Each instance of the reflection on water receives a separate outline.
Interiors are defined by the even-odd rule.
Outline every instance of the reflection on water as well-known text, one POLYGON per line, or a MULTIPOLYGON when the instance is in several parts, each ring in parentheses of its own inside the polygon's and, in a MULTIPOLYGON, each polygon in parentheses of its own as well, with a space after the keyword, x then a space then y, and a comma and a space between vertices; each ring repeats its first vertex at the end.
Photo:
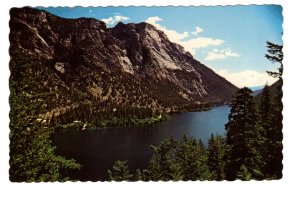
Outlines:
POLYGON ((184 134, 201 139, 205 144, 212 133, 222 135, 225 133, 224 125, 227 121, 230 108, 227 106, 219 106, 209 111, 201 112, 195 112, 183 113, 171 115, 170 119, 160 123, 143 126, 120 127, 100 128, 91 129, 82 131, 78 130, 59 130, 54 136, 54 144, 58 147, 56 152, 69 158, 74 158, 83 165, 82 169, 77 172, 72 172, 68 175, 75 179, 95 181, 98 180, 107 180, 107 169, 111 168, 116 160, 127 160, 131 170, 134 171, 138 168, 144 168, 151 157, 151 152, 150 145, 158 145, 162 140, 171 136, 175 138, 179 138, 184 134))

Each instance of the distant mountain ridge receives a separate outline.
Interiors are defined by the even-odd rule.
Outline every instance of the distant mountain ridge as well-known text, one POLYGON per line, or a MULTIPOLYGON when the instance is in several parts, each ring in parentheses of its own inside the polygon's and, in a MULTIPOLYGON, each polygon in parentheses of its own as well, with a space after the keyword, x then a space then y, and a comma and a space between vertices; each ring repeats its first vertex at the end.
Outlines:
MULTIPOLYGON (((283 80, 282 79, 278 79, 278 80, 269 86, 268 86, 270 90, 272 98, 274 98, 276 96, 282 96, 283 94, 282 88, 283 84, 283 80)), ((261 94, 263 91, 263 89, 260 89, 259 92, 255 92, 255 90, 253 93, 255 97, 255 101, 256 99, 257 101, 261 98, 262 94, 261 94)))
MULTIPOLYGON (((257 95, 261 94, 265 86, 263 85, 264 86, 260 86, 248 87, 253 91, 252 95, 254 96, 258 96, 257 95)), ((282 85, 282 80, 278 80, 276 81, 272 84, 269 86, 272 90, 275 90, 276 87, 281 87, 282 85)))
POLYGON ((42 93, 48 93, 46 107, 41 115, 53 115, 57 112, 63 113, 76 108, 82 104, 92 105, 90 113, 97 112, 92 109, 107 108, 111 112, 129 109, 149 109, 153 112, 158 111, 171 112, 208 103, 217 103, 229 101, 238 88, 195 59, 179 45, 171 42, 163 32, 158 30, 148 23, 128 24, 118 23, 114 28, 107 28, 104 22, 89 18, 65 19, 37 9, 26 7, 24 8, 13 8, 10 12, 10 54, 12 58, 21 55, 39 67, 27 69, 20 69, 11 67, 11 79, 17 83, 23 92, 33 96, 42 93), (19 78, 17 74, 26 77, 35 77, 34 83, 27 84, 26 79, 19 78), (33 84, 31 88, 27 86, 33 84))
POLYGON ((264 88, 264 85, 259 85, 261 86, 255 86, 249 87, 252 91, 259 90, 264 88))
POLYGON ((264 89, 257 89, 259 90, 254 90, 252 94, 254 96, 256 96, 260 94, 263 90, 264 89))

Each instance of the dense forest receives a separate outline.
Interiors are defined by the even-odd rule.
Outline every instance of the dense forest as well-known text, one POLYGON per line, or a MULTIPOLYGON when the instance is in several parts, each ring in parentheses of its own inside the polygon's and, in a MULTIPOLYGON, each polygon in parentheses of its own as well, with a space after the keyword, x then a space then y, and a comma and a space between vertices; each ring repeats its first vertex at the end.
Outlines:
MULTIPOLYGON (((51 138, 57 128, 67 128, 84 129, 90 127, 98 127, 117 126, 136 125, 156 123, 167 119, 167 113, 175 112, 172 107, 163 108, 158 103, 148 96, 140 89, 143 85, 135 82, 129 78, 123 77, 123 81, 117 83, 116 79, 107 77, 102 82, 108 90, 102 92, 98 98, 93 92, 89 93, 82 92, 77 88, 84 87, 90 83, 68 82, 63 82, 59 76, 51 76, 53 69, 46 66, 36 58, 26 54, 12 44, 10 50, 11 59, 9 65, 11 74, 9 79, 10 91, 9 101, 11 110, 9 114, 10 118, 10 180, 18 182, 25 181, 64 181, 69 179, 61 174, 67 174, 68 169, 80 169, 80 164, 73 159, 69 160, 55 154, 55 148, 52 143, 51 138), (125 100, 117 94, 123 93, 126 97, 124 87, 128 87, 134 95, 129 97, 125 100)), ((203 103, 199 104, 183 105, 180 111, 195 110, 203 110, 214 104, 203 103)), ((103 73, 99 78, 100 82, 105 75, 103 73)))
POLYGON ((158 146, 151 146, 153 154, 146 169, 139 169, 131 173, 126 161, 117 161, 112 168, 108 172, 110 180, 119 181, 136 181, 140 180, 145 181, 191 180, 227 180, 232 181, 238 179, 247 181, 252 179, 259 180, 270 180, 282 178, 282 172, 283 166, 282 161, 283 157, 282 150, 283 149, 282 142, 283 137, 282 132, 282 83, 283 66, 282 63, 283 57, 282 46, 267 41, 268 52, 265 57, 272 62, 281 64, 276 72, 266 71, 269 75, 279 79, 276 83, 271 86, 265 86, 261 94, 253 98, 252 91, 246 87, 240 89, 235 95, 231 103, 231 109, 228 117, 228 121, 225 126, 226 132, 225 137, 211 135, 206 148, 200 139, 198 142, 196 139, 185 136, 179 140, 172 138, 165 140, 158 146))
POLYGON ((79 169, 80 165, 73 160, 74 159, 69 160, 55 154, 55 148, 50 140, 51 136, 54 132, 54 127, 46 124, 42 125, 38 117, 40 113, 46 111, 45 104, 49 95, 55 95, 55 93, 41 91, 44 89, 40 84, 40 80, 35 79, 46 79, 47 77, 45 72, 43 71, 35 76, 25 76, 26 72, 36 68, 36 73, 38 73, 37 69, 48 70, 40 65, 40 64, 17 51, 11 48, 10 51, 12 58, 10 62, 10 68, 11 74, 9 82, 10 86, 10 95, 9 99, 10 107, 10 136, 10 167, 9 172, 11 181, 15 182, 50 181, 65 181, 69 179, 62 176, 62 172, 67 169, 79 169))
POLYGON ((92 127, 103 127, 151 124, 166 120, 169 113, 208 109, 212 105, 227 103, 238 88, 203 64, 196 60, 179 45, 171 42, 163 32, 158 30, 153 26, 144 22, 137 24, 121 24, 109 29, 103 21, 91 18, 66 19, 36 8, 25 7, 10 9, 9 34, 10 73, 9 82, 10 94, 9 98, 10 108, 10 168, 9 172, 11 181, 18 182, 67 180, 69 170, 79 169, 80 165, 74 160, 58 156, 51 139, 57 129, 77 129, 81 130, 92 127), (155 49, 152 44, 157 44, 155 49))
POLYGON ((251 95, 252 91, 248 88, 243 88, 239 90, 232 101, 228 124, 226 124, 226 137, 211 135, 207 147, 203 145, 203 141, 185 136, 179 140, 172 138, 166 140, 157 146, 152 146, 153 155, 146 169, 139 169, 131 173, 126 161, 117 161, 114 165, 112 169, 108 170, 110 180, 119 181, 125 180, 130 181, 150 181, 186 180, 234 180, 238 179, 245 180, 249 180, 253 179, 258 180, 269 179, 267 180, 280 179, 282 176, 282 118, 281 112, 282 108, 281 101, 281 91, 273 95, 269 86, 265 86, 260 96, 256 99, 251 95))
POLYGON ((119 82, 114 78, 105 77, 105 73, 100 75, 98 80, 107 90, 94 90, 97 91, 102 91, 101 94, 95 94, 93 89, 91 92, 82 92, 77 88, 94 87, 91 83, 84 81, 88 80, 83 78, 81 82, 64 77, 65 82, 56 74, 52 76, 54 70, 37 59, 23 52, 15 46, 11 44, 10 51, 11 58, 9 66, 11 74, 9 80, 10 92, 9 101, 11 110, 9 114, 10 118, 10 171, 10 180, 15 182, 28 181, 64 181, 69 179, 61 174, 67 174, 68 169, 80 169, 80 164, 73 159, 69 160, 55 154, 55 149, 50 138, 54 133, 56 128, 69 128, 84 129, 90 127, 98 127, 117 126, 136 125, 156 123, 167 119, 167 113, 192 110, 202 110, 207 109, 211 106, 221 104, 218 102, 184 105, 180 109, 171 106, 172 102, 166 103, 166 107, 160 106, 158 102, 148 96, 152 94, 145 95, 142 89, 143 85, 134 81, 127 77, 120 77, 119 82), (128 87, 133 95, 123 99, 121 94, 126 95, 124 87, 128 87), (108 81, 102 81, 103 78, 108 81))
MULTIPOLYGON (((78 86, 60 84, 62 88, 58 89, 56 83, 62 79, 54 76, 49 79, 48 75, 50 70, 37 60, 21 52, 12 45, 10 51, 11 58, 10 65, 10 127, 10 180, 15 182, 48 181, 64 181, 69 180, 67 176, 69 170, 80 170, 80 164, 73 160, 55 154, 55 148, 50 139, 56 127, 73 128, 82 128, 86 123, 90 126, 105 126, 139 124, 158 122, 166 118, 166 110, 159 106, 153 100, 143 96, 139 98, 140 103, 135 105, 129 102, 122 104, 115 103, 117 95, 121 90, 108 89, 105 93, 117 93, 101 103, 97 103, 97 97, 91 93, 83 93, 77 90, 78 86), (54 109, 63 104, 64 109, 54 109), (70 105, 69 101, 78 103, 70 105), (32 77, 27 74, 34 74, 32 77)), ((245 180, 280 179, 282 175, 282 78, 282 46, 267 42, 268 52, 267 59, 280 64, 278 72, 267 72, 280 80, 274 86, 265 86, 261 94, 255 97, 251 96, 252 91, 248 88, 242 88, 235 95, 231 103, 231 109, 226 126, 226 137, 212 135, 207 147, 200 141, 185 136, 179 140, 172 138, 164 141, 158 146, 152 146, 153 155, 147 168, 131 172, 126 161, 117 161, 113 167, 108 171, 110 179, 115 181, 128 180, 141 180, 145 181, 152 180, 231 180, 240 179, 245 180)), ((201 109, 205 109, 211 105, 204 104, 193 107, 183 107, 175 112, 201 109)), ((117 80, 112 80, 111 85, 119 86, 113 83, 117 80)), ((168 112, 172 111, 171 106, 168 112)))

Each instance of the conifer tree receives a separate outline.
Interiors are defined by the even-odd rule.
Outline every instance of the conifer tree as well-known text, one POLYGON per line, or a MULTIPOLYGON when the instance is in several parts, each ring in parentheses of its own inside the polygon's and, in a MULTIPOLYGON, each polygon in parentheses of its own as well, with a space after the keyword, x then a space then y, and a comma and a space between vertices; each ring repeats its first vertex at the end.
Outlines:
POLYGON ((283 70, 283 45, 276 44, 269 42, 267 42, 268 53, 266 55, 267 59, 274 63, 279 63, 278 72, 272 72, 266 71, 269 75, 280 79, 273 86, 273 98, 269 98, 270 94, 266 93, 268 92, 267 88, 265 89, 265 93, 262 94, 262 101, 260 105, 261 113, 268 113, 261 117, 264 125, 264 131, 266 135, 266 145, 268 149, 268 155, 266 161, 265 171, 267 178, 272 178, 278 179, 282 177, 282 167, 283 169, 282 160, 283 157, 282 152, 282 141, 283 137, 282 132, 282 118, 283 120, 282 111, 283 107, 282 102, 282 88, 283 82, 282 78, 283 70), (266 106, 269 107, 269 113, 266 109, 266 106))
POLYGON ((137 169, 134 176, 134 180, 137 181, 143 181, 144 180, 143 175, 143 174, 140 169, 137 169))
POLYGON ((278 88, 274 88, 275 92, 271 93, 270 87, 266 86, 263 91, 260 97, 259 107, 261 120, 262 133, 265 139, 264 144, 264 154, 265 164, 264 171, 266 178, 271 179, 277 179, 282 177, 282 157, 283 159, 282 152, 282 107, 281 98, 282 94, 281 89, 281 83, 280 79, 278 88))
POLYGON ((262 162, 262 158, 259 151, 257 149, 263 144, 260 144, 260 139, 259 126, 258 126, 256 110, 254 106, 253 97, 251 94, 253 92, 248 88, 244 87, 238 91, 233 100, 232 99, 231 110, 228 118, 228 122, 225 126, 227 133, 226 139, 227 149, 226 153, 227 159, 225 168, 226 180, 236 180, 238 173, 241 169, 241 166, 244 165, 252 174, 254 178, 260 179, 262 176, 261 172, 262 162))
POLYGON ((237 178, 244 181, 248 181, 252 179, 252 175, 249 171, 247 167, 243 164, 244 165, 241 165, 240 169, 237 175, 237 178))
POLYGON ((265 57, 273 63, 279 63, 280 65, 278 69, 278 72, 267 71, 267 73, 271 76, 275 77, 276 78, 281 78, 283 73, 283 62, 282 64, 283 58, 283 53, 282 48, 283 50, 283 45, 276 44, 271 42, 267 41, 267 49, 268 53, 264 55, 266 56, 265 57))
POLYGON ((109 178, 112 181, 130 181, 134 175, 130 174, 128 164, 127 166, 127 161, 122 161, 118 160, 118 162, 117 160, 113 166, 112 170, 108 170, 109 178))
POLYGON ((174 152, 173 145, 174 145, 172 140, 165 140, 157 147, 153 146, 151 147, 153 151, 153 155, 150 161, 149 166, 149 173, 150 179, 156 181, 161 180, 163 181, 176 180, 178 176, 178 172, 177 165, 174 164, 174 152))
POLYGON ((208 166, 211 174, 211 180, 215 180, 219 181, 224 179, 224 165, 225 163, 224 161, 225 145, 224 137, 223 139, 220 135, 214 136, 212 133, 211 137, 208 142, 207 153, 208 158, 207 163, 208 166))
POLYGON ((211 177, 210 176, 209 170, 207 164, 207 157, 206 150, 201 140, 198 141, 192 138, 187 138, 185 134, 182 139, 179 143, 177 147, 177 161, 179 164, 181 170, 182 180, 186 181, 189 180, 207 180, 211 177))
POLYGON ((271 153, 272 155, 272 143, 270 139, 270 137, 273 133, 272 129, 272 123, 273 107, 271 99, 270 88, 270 87, 266 85, 263 90, 259 98, 260 101, 258 102, 259 110, 259 117, 260 117, 259 121, 262 129, 261 128, 261 133, 264 139, 263 144, 262 151, 262 155, 264 160, 266 164, 263 170, 265 175, 265 176, 269 176, 268 170, 270 161, 271 153))

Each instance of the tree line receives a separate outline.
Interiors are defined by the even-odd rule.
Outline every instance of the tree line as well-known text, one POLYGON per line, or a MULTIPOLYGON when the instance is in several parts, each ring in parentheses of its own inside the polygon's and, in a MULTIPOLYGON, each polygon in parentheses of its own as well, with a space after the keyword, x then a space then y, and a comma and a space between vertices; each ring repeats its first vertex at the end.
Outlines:
POLYGON ((10 153, 9 165, 10 163, 9 176, 10 180, 14 182, 25 182, 56 181, 64 181, 69 180, 69 178, 61 174, 68 170, 80 169, 81 165, 73 159, 68 159, 55 153, 55 147, 51 141, 51 137, 54 131, 53 127, 44 125, 43 127, 37 120, 38 113, 45 110, 43 106, 44 102, 40 96, 37 98, 33 98, 33 95, 37 93, 41 94, 45 89, 39 85, 40 80, 47 79, 44 66, 39 65, 35 60, 30 59, 12 46, 10 49, 10 54, 12 58, 9 65, 11 73, 9 81, 10 89, 9 104, 10 102, 10 125, 9 123, 10 131, 9 135, 10 143, 10 153), (26 88, 29 88, 33 94, 27 93, 26 88), (36 76, 26 76, 31 73, 36 73, 36 76))
POLYGON ((181 139, 177 140, 173 138, 167 139, 162 142, 157 146, 151 146, 152 152, 152 157, 145 169, 138 169, 132 174, 126 161, 117 161, 114 165, 112 169, 108 170, 110 180, 119 181, 125 180, 130 181, 136 181, 140 180, 147 181, 192 180, 228 180, 232 181, 237 179, 246 180, 280 179, 282 176, 282 123, 281 110, 275 102, 271 95, 270 86, 265 86, 257 104, 251 94, 253 92, 248 88, 243 88, 238 91, 233 100, 231 105, 231 109, 226 126, 226 132, 225 137, 217 135, 211 135, 206 148, 202 141, 194 138, 188 138, 185 134, 181 139))
MULTIPOLYGON (((280 84, 275 88, 277 92, 274 93, 272 88, 266 86, 259 98, 253 98, 250 88, 243 88, 238 91, 231 104, 231 110, 226 128, 226 134, 225 138, 218 136, 211 136, 207 148, 202 142, 185 136, 180 140, 171 139, 164 141, 157 147, 152 147, 153 155, 147 168, 131 173, 126 161, 117 161, 109 173, 110 180, 224 180, 234 180, 238 178, 243 180, 256 179, 278 179, 282 177, 282 89, 282 46, 271 43, 266 43, 269 50, 266 57, 272 61, 280 63, 279 72, 267 72, 273 76, 279 78, 280 84)), ((42 124, 37 121, 39 114, 44 113, 62 104, 66 104, 68 98, 74 98, 85 99, 84 95, 71 95, 67 89, 57 89, 57 81, 61 81, 55 76, 50 80, 48 76, 51 70, 11 45, 10 52, 11 58, 9 67, 11 73, 9 81, 10 89, 9 103, 11 108, 10 113, 10 171, 10 180, 15 182, 30 181, 64 181, 69 179, 61 174, 67 174, 68 170, 80 169, 80 165, 75 160, 62 157, 55 154, 55 148, 50 140, 54 130, 52 124, 42 124), (60 95, 55 100, 54 95, 60 95)), ((135 111, 125 108, 115 108, 113 104, 106 110, 94 106, 92 98, 89 104, 80 103, 77 110, 69 110, 69 115, 60 115, 55 123, 68 123, 79 118, 87 121, 96 120, 95 124, 101 122, 103 118, 110 116, 114 119, 121 116, 130 114, 139 117, 155 116, 159 114, 151 112, 150 108, 141 109, 137 107, 135 111)))
POLYGON ((203 145, 202 141, 184 136, 179 140, 172 138, 166 140, 162 142, 157 146, 151 146, 153 154, 146 168, 142 170, 139 169, 132 173, 130 172, 127 161, 117 161, 114 165, 112 169, 108 170, 109 180, 120 181, 134 181, 141 180, 145 181, 192 180, 227 180, 232 181, 237 179, 246 180, 254 179, 259 180, 267 179, 269 180, 282 178, 282 161, 283 157, 282 152, 282 107, 282 58, 283 60, 282 46, 267 41, 268 54, 266 54, 266 58, 272 61, 281 64, 277 72, 267 72, 272 76, 280 79, 271 87, 266 85, 260 95, 253 97, 252 92, 249 88, 245 87, 240 89, 235 95, 231 103, 231 109, 228 117, 228 121, 225 127, 226 133, 224 137, 212 135, 208 142, 207 148, 203 145))

